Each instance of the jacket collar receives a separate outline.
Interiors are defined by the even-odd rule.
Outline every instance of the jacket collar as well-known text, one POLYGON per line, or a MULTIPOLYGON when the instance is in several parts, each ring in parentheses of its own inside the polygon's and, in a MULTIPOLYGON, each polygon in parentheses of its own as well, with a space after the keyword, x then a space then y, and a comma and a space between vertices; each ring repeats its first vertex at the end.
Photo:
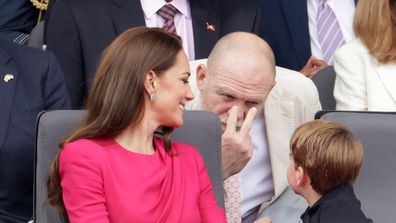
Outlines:
POLYGON ((396 89, 395 85, 396 81, 396 64, 387 64, 385 65, 379 65, 378 69, 377 69, 379 77, 381 80, 386 90, 390 95, 396 104, 396 89))
POLYGON ((11 117, 11 113, 16 90, 17 82, 18 80, 17 75, 17 71, 13 63, 11 55, 6 51, 6 45, 1 43, 0 44, 0 100, 2 105, 0 111, 0 123, 2 123, 0 126, 0 148, 4 142, 11 117), (10 74, 13 79, 6 79, 5 76, 10 74))
POLYGON ((111 11, 111 15, 115 28, 117 35, 121 34, 121 33, 130 28, 140 26, 145 26, 144 14, 139 0, 112 0, 114 4, 112 4, 110 11, 111 11))

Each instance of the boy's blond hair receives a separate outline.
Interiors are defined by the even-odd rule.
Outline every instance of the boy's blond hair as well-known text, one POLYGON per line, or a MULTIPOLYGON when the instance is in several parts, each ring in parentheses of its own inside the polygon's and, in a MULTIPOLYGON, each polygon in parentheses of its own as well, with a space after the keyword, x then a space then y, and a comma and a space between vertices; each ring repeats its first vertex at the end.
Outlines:
POLYGON ((334 187, 342 185, 351 185, 357 177, 363 160, 363 149, 361 144, 357 138, 344 126, 335 122, 323 120, 315 120, 306 123, 297 128, 291 139, 291 154, 295 164, 296 168, 300 166, 306 171, 311 181, 311 185, 314 190, 319 193, 324 194, 334 187))

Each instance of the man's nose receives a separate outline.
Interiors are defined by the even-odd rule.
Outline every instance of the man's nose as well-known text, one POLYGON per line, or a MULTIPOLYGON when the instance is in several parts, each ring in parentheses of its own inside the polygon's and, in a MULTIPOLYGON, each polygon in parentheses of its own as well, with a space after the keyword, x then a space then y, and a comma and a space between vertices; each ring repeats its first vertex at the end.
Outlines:
MULTIPOLYGON (((237 120, 244 120, 246 116, 247 112, 245 106, 243 104, 239 103, 235 103, 232 105, 237 107, 237 120)), ((231 106, 228 111, 228 115, 230 115, 230 113, 232 106, 231 106)))

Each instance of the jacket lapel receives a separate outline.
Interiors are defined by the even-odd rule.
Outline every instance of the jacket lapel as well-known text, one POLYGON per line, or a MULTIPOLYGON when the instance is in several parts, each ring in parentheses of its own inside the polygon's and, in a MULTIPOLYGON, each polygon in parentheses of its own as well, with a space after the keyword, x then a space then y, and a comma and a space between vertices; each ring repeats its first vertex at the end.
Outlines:
POLYGON ((0 100, 1 104, 0 115, 0 149, 5 139, 7 130, 9 125, 11 113, 12 110, 16 87, 18 79, 17 76, 17 71, 12 64, 12 59, 10 55, 4 50, 0 46, 0 100), (9 75, 8 82, 5 78, 5 75, 9 75))
POLYGON ((209 4, 205 1, 195 0, 191 0, 190 5, 192 18, 193 32, 194 37, 195 59, 207 58, 212 48, 216 43, 219 37, 219 33, 220 25, 219 20, 214 10, 217 6, 209 4), (210 28, 213 27, 213 29, 210 28))
POLYGON ((111 10, 111 15, 117 34, 118 35, 130 28, 140 26, 145 26, 144 12, 143 11, 139 0, 113 0, 113 2, 111 10))
POLYGON ((377 70, 378 72, 379 78, 381 79, 382 83, 387 91, 394 101, 396 104, 396 64, 388 64, 386 65, 380 65, 377 70))
POLYGON ((311 55, 310 38, 309 34, 308 19, 307 5, 306 0, 280 0, 284 13, 292 42, 301 67, 302 67, 306 64, 307 60, 311 55))
POLYGON ((281 98, 283 91, 280 87, 275 86, 271 91, 266 101, 264 109, 267 138, 273 176, 274 188, 274 196, 267 205, 276 199, 284 190, 288 185, 286 176, 286 172, 289 161, 289 139, 294 129, 293 115, 294 109, 294 105, 292 101, 282 101, 281 98))

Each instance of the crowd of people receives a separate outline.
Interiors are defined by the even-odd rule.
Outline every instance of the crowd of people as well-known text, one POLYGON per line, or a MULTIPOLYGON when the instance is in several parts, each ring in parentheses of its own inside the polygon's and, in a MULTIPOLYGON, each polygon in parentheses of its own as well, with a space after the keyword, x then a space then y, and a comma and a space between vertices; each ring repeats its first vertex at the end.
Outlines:
POLYGON ((66 222, 192 222, 266 223, 271 222, 372 222, 362 211, 352 188, 363 161, 363 147, 350 131, 340 124, 328 121, 313 120, 315 113, 321 109, 318 92, 311 78, 326 66, 333 66, 336 72, 334 94, 339 110, 396 111, 396 0, 296 0, 288 2, 277 0, 51 0, 46 14, 44 36, 47 52, 27 46, 30 33, 37 20, 38 12, 28 0, 12 0, 0 4, 0 95, 3 103, 0 112, 0 222, 22 223, 32 219, 33 201, 33 174, 37 116, 42 110, 86 109, 87 113, 79 127, 61 142, 58 155, 52 164, 48 181, 48 201, 66 222), (183 125, 183 114, 186 109, 211 111, 219 116, 222 129, 222 172, 224 183, 225 210, 217 204, 203 159, 193 146, 170 140, 173 129, 183 125), (271 215, 274 204, 289 211, 279 218, 271 215), (154 133, 161 128, 161 137, 154 133))

